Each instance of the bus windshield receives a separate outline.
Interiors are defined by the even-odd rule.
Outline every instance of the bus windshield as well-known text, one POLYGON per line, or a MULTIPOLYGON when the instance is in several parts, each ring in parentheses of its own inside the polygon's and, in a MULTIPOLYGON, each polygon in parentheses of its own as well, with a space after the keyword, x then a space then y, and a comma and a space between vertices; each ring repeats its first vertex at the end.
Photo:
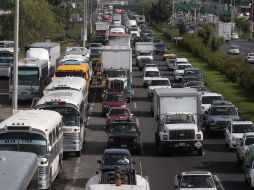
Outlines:
POLYGON ((18 70, 18 84, 21 85, 39 85, 39 69, 34 67, 19 67, 18 70))
POLYGON ((62 120, 64 124, 64 126, 79 126, 79 115, 78 111, 74 108, 70 107, 46 107, 48 108, 43 108, 43 109, 55 111, 62 115, 63 116, 62 120))
POLYGON ((55 73, 55 76, 58 77, 71 77, 71 76, 75 77, 79 77, 84 78, 84 73, 82 72, 72 72, 74 71, 70 72, 59 72, 59 71, 55 73))
POLYGON ((39 134, 22 132, 10 132, 8 133, 4 133, 0 134, 0 150, 11 151, 30 152, 34 153, 38 155, 45 155, 47 150, 47 142, 44 136, 43 136, 39 134))
POLYGON ((13 53, 9 52, 0 52, 0 64, 3 65, 3 64, 9 66, 11 64, 13 64, 13 53))

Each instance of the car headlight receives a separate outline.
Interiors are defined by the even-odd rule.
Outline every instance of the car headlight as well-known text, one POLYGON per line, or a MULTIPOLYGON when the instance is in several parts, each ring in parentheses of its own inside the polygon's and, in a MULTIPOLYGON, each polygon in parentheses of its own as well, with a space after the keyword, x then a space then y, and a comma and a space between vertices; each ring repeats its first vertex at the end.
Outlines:
POLYGON ((122 105, 119 107, 124 108, 126 107, 126 105, 122 105))

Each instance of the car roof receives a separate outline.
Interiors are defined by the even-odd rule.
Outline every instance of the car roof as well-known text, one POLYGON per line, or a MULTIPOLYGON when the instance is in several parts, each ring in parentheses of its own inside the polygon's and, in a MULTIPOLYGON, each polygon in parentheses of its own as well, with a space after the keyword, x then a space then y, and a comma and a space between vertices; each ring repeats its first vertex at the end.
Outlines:
POLYGON ((151 81, 156 80, 161 80, 159 81, 164 80, 170 81, 169 80, 169 79, 165 77, 155 77, 151 79, 151 81))
POLYGON ((200 71, 200 69, 198 68, 186 68, 185 71, 190 71, 188 70, 192 71, 195 70, 200 71))
POLYGON ((212 107, 217 106, 221 106, 219 107, 224 106, 235 106, 229 101, 221 100, 217 100, 213 102, 211 106, 214 106, 212 107))
POLYGON ((188 171, 186 172, 187 171, 183 172, 180 174, 185 175, 212 175, 211 172, 205 171, 188 171))
POLYGON ((209 92, 205 91, 201 93, 201 97, 206 96, 223 96, 219 93, 213 92, 209 92))
POLYGON ((128 149, 124 149, 116 148, 114 149, 106 149, 104 150, 104 154, 111 153, 118 153, 131 155, 128 149))

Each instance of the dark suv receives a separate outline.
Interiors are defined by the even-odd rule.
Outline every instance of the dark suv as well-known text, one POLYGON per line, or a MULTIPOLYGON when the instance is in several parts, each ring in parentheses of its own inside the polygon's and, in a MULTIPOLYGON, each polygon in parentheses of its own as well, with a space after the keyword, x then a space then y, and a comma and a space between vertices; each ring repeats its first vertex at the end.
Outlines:
POLYGON ((141 151, 140 144, 140 137, 141 131, 133 121, 119 121, 110 124, 108 130, 108 148, 125 148, 130 150, 138 154, 140 154, 140 149, 141 151))

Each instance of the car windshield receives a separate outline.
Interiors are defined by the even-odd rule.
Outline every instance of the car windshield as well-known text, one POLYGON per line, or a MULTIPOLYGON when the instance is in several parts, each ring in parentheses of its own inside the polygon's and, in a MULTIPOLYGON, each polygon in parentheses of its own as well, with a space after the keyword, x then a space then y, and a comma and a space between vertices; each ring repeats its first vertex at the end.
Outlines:
POLYGON ((221 96, 203 96, 202 99, 202 104, 211 104, 214 102, 212 101, 219 100, 223 100, 223 97, 221 96))
POLYGON ((248 136, 250 137, 246 137, 245 144, 245 145, 249 145, 254 144, 254 136, 248 136))
POLYGON ((18 72, 18 84, 21 85, 39 85, 39 70, 38 68, 28 67, 19 67, 18 72))
POLYGON ((254 56, 254 53, 249 53, 248 56, 254 56))
POLYGON ((126 72, 122 70, 114 70, 110 71, 107 71, 107 77, 110 78, 124 78, 126 76, 126 72))
POLYGON ((146 71, 145 76, 146 77, 160 77, 160 73, 157 71, 146 71))
POLYGON ((187 114, 176 114, 174 115, 168 115, 166 119, 166 124, 170 124, 183 123, 187 123, 194 124, 195 122, 193 115, 187 114))
POLYGON ((212 107, 211 110, 210 115, 237 115, 237 109, 236 111, 235 107, 212 107))
POLYGON ((211 176, 207 175, 195 175, 191 176, 183 176, 180 182, 181 189, 182 188, 214 188, 215 186, 215 185, 211 176))
POLYGON ((8 65, 13 64, 13 53, 11 52, 0 52, 0 64, 3 64, 8 65))
POLYGON ((115 116, 122 115, 126 116, 130 115, 130 111, 127 109, 111 109, 109 113, 110 116, 114 116, 117 115, 115 116))
POLYGON ((189 70, 185 72, 186 77, 187 76, 196 75, 201 75, 201 72, 198 70, 193 70, 189 71, 189 70))
POLYGON ((230 49, 239 49, 238 46, 231 46, 230 49))
POLYGON ((103 157, 102 164, 107 165, 129 165, 131 163, 130 158, 128 155, 124 154, 117 154, 111 153, 109 154, 105 154, 103 157))
POLYGON ((163 44, 156 44, 155 47, 159 49, 161 49, 165 48, 165 45, 163 44))
POLYGON ((140 59, 140 62, 145 64, 149 64, 152 63, 152 60, 148 58, 144 58, 140 59))
POLYGON ((254 130, 254 126, 251 124, 234 124, 232 128, 232 130, 233 128, 232 133, 238 133, 253 132, 254 130))
POLYGON ((106 101, 117 101, 118 102, 125 101, 125 99, 123 95, 119 94, 109 94, 108 96, 107 94, 106 101))
POLYGON ((202 82, 200 81, 191 81, 187 82, 186 86, 188 87, 197 86, 201 86, 199 87, 203 86, 202 87, 204 86, 202 82))
POLYGON ((37 154, 38 156, 41 155, 45 155, 47 150, 47 141, 44 136, 43 136, 39 134, 28 132, 11 132, 7 133, 4 133, 0 134, 0 150, 11 151, 29 152, 37 154))
POLYGON ((97 43, 99 44, 93 43, 95 44, 91 43, 91 47, 94 47, 92 48, 97 47, 102 47, 102 44, 97 43))
POLYGON ((191 68, 193 66, 189 65, 177 65, 177 70, 185 70, 187 68, 191 68))
POLYGON ((170 84, 168 80, 152 80, 151 82, 151 86, 170 86, 170 84))
POLYGON ((110 132, 113 133, 137 133, 137 128, 135 124, 133 123, 115 123, 117 124, 113 124, 110 129, 110 132))
POLYGON ((75 77, 79 77, 84 78, 84 73, 83 72, 73 71, 68 71, 70 72, 64 71, 58 71, 55 73, 55 77, 72 77, 70 76, 75 77))

